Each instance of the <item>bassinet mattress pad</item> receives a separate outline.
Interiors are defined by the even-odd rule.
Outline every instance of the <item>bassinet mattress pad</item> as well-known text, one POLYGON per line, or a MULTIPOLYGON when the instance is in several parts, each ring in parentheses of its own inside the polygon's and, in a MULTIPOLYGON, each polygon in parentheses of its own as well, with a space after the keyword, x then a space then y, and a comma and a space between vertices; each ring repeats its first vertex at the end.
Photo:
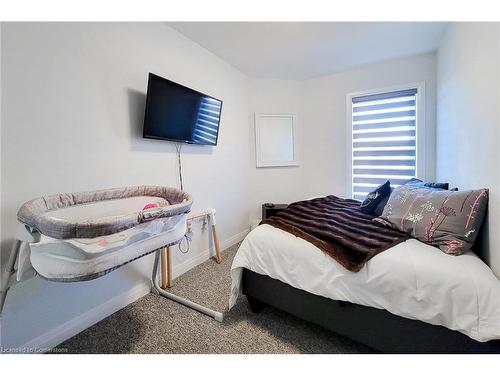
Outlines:
POLYGON ((126 215, 132 212, 140 212, 147 204, 156 204, 159 206, 166 206, 170 204, 165 198, 150 196, 137 196, 127 198, 107 200, 69 206, 45 212, 41 214, 44 217, 57 220, 72 221, 76 222, 93 221, 119 216, 126 215))
POLYGON ((164 217, 171 217, 189 212, 193 203, 191 196, 187 193, 175 188, 159 186, 134 186, 128 187, 76 193, 66 193, 36 198, 24 204, 18 212, 18 220, 27 226, 47 236, 59 239, 82 238, 91 238, 108 235, 129 229, 144 222, 164 217), (147 203, 156 203, 157 208, 143 209, 147 203))
POLYGON ((43 277, 52 281, 67 282, 91 280, 110 272, 121 266, 150 253, 162 247, 178 243, 183 237, 186 231, 186 214, 165 218, 160 218, 153 221, 142 223, 131 228, 114 234, 92 238, 79 238, 62 240, 42 235, 39 242, 30 244, 31 250, 30 260, 36 271, 43 277))
POLYGON ((500 339, 500 283, 489 267, 470 251, 460 256, 449 256, 436 248, 413 239, 401 243, 375 256, 358 272, 350 272, 314 245, 285 231, 264 224, 257 227, 243 241, 234 259, 231 270, 232 282, 230 298, 230 308, 235 304, 241 292, 241 277, 243 268, 279 280, 304 291, 336 300, 345 301, 386 310, 396 315, 411 319, 415 319, 461 332, 478 341, 500 339))

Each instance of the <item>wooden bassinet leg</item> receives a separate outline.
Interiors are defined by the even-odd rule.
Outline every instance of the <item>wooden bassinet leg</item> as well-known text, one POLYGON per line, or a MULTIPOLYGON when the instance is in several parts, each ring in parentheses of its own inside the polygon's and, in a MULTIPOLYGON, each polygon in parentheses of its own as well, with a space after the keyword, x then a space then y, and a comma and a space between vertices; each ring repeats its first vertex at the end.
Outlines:
POLYGON ((212 228, 212 232, 215 250, 216 254, 215 259, 218 264, 221 263, 222 259, 221 254, 219 240, 217 235, 216 226, 216 220, 215 216, 216 210, 212 207, 208 212, 210 219, 212 228))
POLYGON ((216 230, 216 226, 214 223, 212 226, 213 241, 214 240, 216 255, 215 259, 218 264, 220 264, 222 260, 221 255, 220 246, 216 230))
POLYGON ((172 285, 172 275, 171 254, 171 250, 169 246, 168 246, 161 249, 161 267, 162 283, 161 285, 162 289, 170 288, 172 285))

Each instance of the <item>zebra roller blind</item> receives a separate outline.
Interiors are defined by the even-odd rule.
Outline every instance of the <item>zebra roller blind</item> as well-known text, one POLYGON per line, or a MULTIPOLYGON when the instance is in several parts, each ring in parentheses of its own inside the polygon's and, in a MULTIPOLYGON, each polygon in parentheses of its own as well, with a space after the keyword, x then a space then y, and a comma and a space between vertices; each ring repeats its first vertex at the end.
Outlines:
POLYGON ((352 98, 352 195, 354 199, 364 200, 367 193, 379 185, 389 180, 393 188, 405 183, 416 175, 416 103, 417 89, 410 89, 356 97, 352 98))

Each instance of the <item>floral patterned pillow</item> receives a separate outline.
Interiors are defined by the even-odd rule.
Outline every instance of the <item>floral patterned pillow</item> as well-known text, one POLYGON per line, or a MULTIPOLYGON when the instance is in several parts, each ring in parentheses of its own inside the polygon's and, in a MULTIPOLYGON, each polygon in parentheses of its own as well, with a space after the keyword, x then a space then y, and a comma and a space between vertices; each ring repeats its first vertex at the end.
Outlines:
POLYGON ((488 189, 464 191, 456 191, 438 190, 409 185, 404 185, 395 189, 389 198, 381 217, 398 229, 409 234, 420 241, 439 247, 446 254, 459 255, 473 246, 485 215, 488 202, 488 189))

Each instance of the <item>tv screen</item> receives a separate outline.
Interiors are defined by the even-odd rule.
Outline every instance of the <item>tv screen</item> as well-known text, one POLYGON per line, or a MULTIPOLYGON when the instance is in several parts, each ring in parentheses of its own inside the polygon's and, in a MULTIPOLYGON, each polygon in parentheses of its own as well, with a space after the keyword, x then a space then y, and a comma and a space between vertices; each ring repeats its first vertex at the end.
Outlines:
POLYGON ((222 105, 222 101, 151 73, 149 75, 143 134, 143 138, 149 138, 205 145, 216 145, 217 141, 222 105))

